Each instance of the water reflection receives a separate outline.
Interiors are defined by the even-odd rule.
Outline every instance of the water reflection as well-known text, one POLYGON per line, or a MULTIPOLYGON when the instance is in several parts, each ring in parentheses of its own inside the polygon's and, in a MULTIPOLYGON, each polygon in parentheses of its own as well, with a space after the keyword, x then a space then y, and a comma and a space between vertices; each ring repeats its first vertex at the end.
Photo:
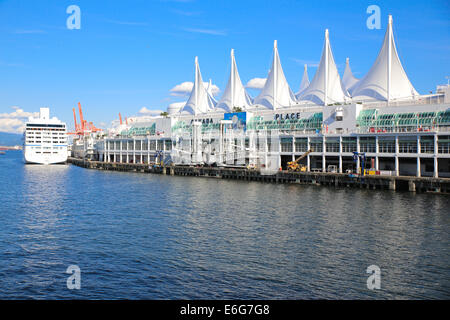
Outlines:
POLYGON ((174 298, 306 299, 311 298, 448 298, 450 289, 449 218, 449 198, 444 196, 288 185, 96 171, 69 166, 26 166, 11 158, 0 164, 0 179, 9 179, 9 184, 0 185, 0 197, 6 200, 0 218, 0 298, 137 298, 163 299, 174 298), (80 265, 82 272, 82 291, 67 291, 65 269, 71 264, 80 265), (380 265, 382 272, 382 291, 369 291, 366 287, 366 267, 372 264, 380 265))
POLYGON ((26 275, 19 283, 19 288, 25 292, 41 294, 56 284, 56 280, 53 273, 46 271, 52 269, 63 271, 64 267, 61 262, 61 257, 55 257, 56 253, 61 252, 60 236, 64 227, 61 223, 61 217, 64 213, 67 184, 69 169, 68 165, 47 166, 35 165, 23 165, 22 174, 18 182, 21 198, 18 204, 20 208, 20 214, 17 218, 17 228, 16 243, 20 248, 22 253, 17 261, 16 267, 18 271, 26 275))

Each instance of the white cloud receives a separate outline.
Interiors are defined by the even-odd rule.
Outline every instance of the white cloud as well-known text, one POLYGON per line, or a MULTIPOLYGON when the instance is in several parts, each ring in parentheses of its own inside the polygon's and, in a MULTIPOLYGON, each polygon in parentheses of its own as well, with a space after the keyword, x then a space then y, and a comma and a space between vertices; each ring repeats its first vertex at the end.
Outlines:
POLYGON ((152 110, 145 108, 147 107, 143 107, 139 110, 138 115, 143 116, 158 116, 164 111, 160 110, 152 110))
POLYGON ((169 104, 169 108, 172 107, 176 108, 177 107, 181 108, 181 107, 185 105, 187 101, 183 101, 185 102, 176 102, 169 104))
POLYGON ((189 28, 184 28, 185 31, 193 33, 198 33, 212 35, 226 36, 227 35, 226 31, 220 30, 207 29, 189 28))
POLYGON ((170 90, 170 95, 175 96, 184 96, 189 94, 192 90, 193 86, 193 82, 191 82, 187 81, 189 82, 184 82, 180 84, 177 85, 171 89, 170 90))
POLYGON ((250 80, 249 80, 247 84, 246 85, 247 88, 256 89, 262 89, 264 86, 266 82, 266 78, 254 78, 250 80))
POLYGON ((307 60, 294 58, 291 58, 291 60, 302 66, 307 65, 307 67, 318 67, 320 61, 307 60))
POLYGON ((0 131, 2 132, 15 133, 21 133, 24 131, 25 127, 24 122, 18 119, 0 119, 0 131))
MULTIPOLYGON (((175 96, 187 96, 191 93, 194 83, 189 81, 188 81, 177 85, 170 90, 170 95, 175 96)), ((220 92, 220 90, 218 86, 214 84, 212 84, 212 91, 213 95, 215 95, 220 92)), ((204 82, 205 89, 206 88, 207 88, 209 84, 208 82, 204 82)))
POLYGON ((32 116, 36 117, 40 116, 38 112, 35 113, 27 112, 16 106, 10 107, 15 110, 10 113, 0 113, 0 131, 4 132, 15 133, 22 133, 25 128, 25 123, 28 119, 28 118, 32 116))
POLYGON ((16 106, 10 107, 15 110, 16 111, 14 111, 10 113, 0 113, 0 119, 9 118, 15 118, 26 119, 29 117, 33 116, 37 116, 40 114, 37 112, 33 113, 29 112, 26 112, 22 109, 16 106))
MULTIPOLYGON (((142 107, 137 113, 136 115, 132 116, 127 116, 129 117, 122 116, 122 123, 124 124, 128 123, 128 125, 138 122, 142 122, 149 121, 155 117, 156 116, 160 116, 160 115, 163 111, 164 110, 149 109, 146 107, 142 107)), ((118 128, 120 125, 120 121, 119 119, 115 119, 111 121, 110 128, 118 128)), ((107 124, 103 123, 103 122, 99 124, 104 127, 107 127, 107 124)))

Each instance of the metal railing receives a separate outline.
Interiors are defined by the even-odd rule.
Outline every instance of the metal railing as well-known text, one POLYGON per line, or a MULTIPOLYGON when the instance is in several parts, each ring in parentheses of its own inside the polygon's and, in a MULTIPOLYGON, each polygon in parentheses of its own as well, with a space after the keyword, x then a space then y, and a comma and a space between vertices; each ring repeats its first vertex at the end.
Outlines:
POLYGON ((433 126, 429 127, 419 126, 393 126, 389 127, 360 127, 356 129, 356 133, 363 133, 361 134, 370 133, 407 133, 411 132, 413 133, 424 132, 422 133, 431 132, 450 132, 450 126, 433 126))

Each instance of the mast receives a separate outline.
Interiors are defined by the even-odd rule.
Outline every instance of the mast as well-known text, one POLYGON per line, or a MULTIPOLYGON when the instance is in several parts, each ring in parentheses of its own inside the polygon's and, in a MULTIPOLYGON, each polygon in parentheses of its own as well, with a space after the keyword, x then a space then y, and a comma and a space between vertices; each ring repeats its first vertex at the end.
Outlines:
POLYGON ((389 104, 390 99, 391 83, 391 78, 392 50, 392 15, 389 15, 388 22, 388 50, 387 77, 387 101, 389 104))
POLYGON ((231 111, 233 111, 234 107, 234 62, 235 64, 234 57, 234 49, 231 49, 231 72, 230 76, 231 86, 231 111))
POLYGON ((304 70, 298 93, 297 94, 297 98, 298 98, 303 94, 308 87, 310 83, 309 80, 307 72, 307 64, 304 64, 304 70))
POLYGON ((324 94, 324 103, 325 107, 327 105, 328 95, 328 58, 329 52, 328 54, 329 40, 329 32, 327 28, 325 31, 325 75, 324 94))
POLYGON ((277 91, 277 85, 276 87, 277 80, 277 76, 276 78, 277 72, 277 68, 276 64, 277 60, 277 40, 274 40, 274 50, 273 69, 274 74, 273 89, 273 107, 275 111, 277 108, 276 98, 277 94, 276 89, 277 91))
POLYGON ((212 90, 212 79, 209 79, 208 88, 208 94, 210 94, 212 98, 214 98, 212 90))
POLYGON ((194 82, 195 90, 195 106, 194 115, 196 115, 197 114, 198 102, 199 87, 198 80, 198 58, 196 55, 195 60, 195 84, 194 82))

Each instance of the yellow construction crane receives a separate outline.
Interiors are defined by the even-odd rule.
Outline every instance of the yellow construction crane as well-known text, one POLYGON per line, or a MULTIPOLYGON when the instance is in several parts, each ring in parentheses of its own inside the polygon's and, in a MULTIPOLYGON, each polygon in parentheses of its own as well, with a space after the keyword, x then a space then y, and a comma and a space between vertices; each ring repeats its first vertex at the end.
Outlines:
POLYGON ((309 150, 295 160, 287 163, 287 167, 288 171, 305 172, 307 171, 307 166, 300 164, 299 165, 299 161, 306 157, 309 154, 314 151, 311 149, 309 150))

